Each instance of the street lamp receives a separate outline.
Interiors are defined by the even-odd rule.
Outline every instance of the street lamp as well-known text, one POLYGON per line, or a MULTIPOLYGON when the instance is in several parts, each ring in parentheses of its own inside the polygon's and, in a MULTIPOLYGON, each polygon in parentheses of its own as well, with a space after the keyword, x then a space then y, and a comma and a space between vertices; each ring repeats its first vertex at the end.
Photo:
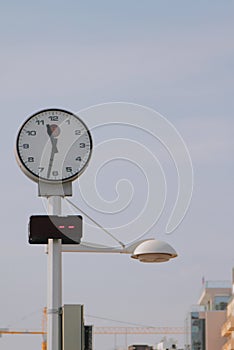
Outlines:
POLYGON ((166 262, 173 258, 177 257, 177 254, 175 250, 167 243, 166 242, 153 239, 150 239, 139 244, 134 251, 131 257, 140 260, 141 262, 150 263, 155 263, 166 262))
POLYGON ((129 245, 125 247, 118 248, 95 244, 87 243, 82 243, 79 245, 62 245, 62 252, 73 252, 96 253, 113 253, 130 254, 132 258, 137 259, 141 262, 148 263, 156 263, 169 261, 169 260, 178 256, 175 250, 166 242, 153 239, 148 239, 144 240, 140 240, 129 245))
POLYGON ((152 238, 141 240, 136 241, 127 245, 119 240, 96 221, 92 217, 86 213, 73 203, 70 200, 66 199, 67 203, 74 207, 77 210, 85 216, 108 235, 118 243, 121 247, 111 247, 103 245, 92 243, 83 242, 78 245, 62 245, 62 252, 82 252, 91 253, 89 252, 98 253, 114 253, 131 254, 131 258, 137 259, 141 262, 149 263, 153 263, 166 262, 173 258, 178 256, 176 251, 167 243, 163 241, 156 240, 152 238))

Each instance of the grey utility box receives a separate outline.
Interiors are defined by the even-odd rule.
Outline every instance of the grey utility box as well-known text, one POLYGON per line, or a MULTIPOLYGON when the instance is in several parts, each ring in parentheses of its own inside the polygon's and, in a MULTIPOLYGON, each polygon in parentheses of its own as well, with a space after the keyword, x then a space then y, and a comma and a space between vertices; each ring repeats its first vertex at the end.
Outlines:
POLYGON ((64 305, 62 315, 62 350, 84 350, 84 326, 83 305, 64 305))

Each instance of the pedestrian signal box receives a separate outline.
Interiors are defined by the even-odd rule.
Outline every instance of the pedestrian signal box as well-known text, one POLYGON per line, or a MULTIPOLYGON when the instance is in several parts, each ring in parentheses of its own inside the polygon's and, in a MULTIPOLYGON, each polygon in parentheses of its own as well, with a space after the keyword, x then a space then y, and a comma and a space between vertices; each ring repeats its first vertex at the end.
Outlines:
POLYGON ((49 239, 61 239, 63 244, 79 244, 82 236, 82 217, 73 215, 67 216, 45 215, 36 215, 30 217, 29 226, 29 244, 47 244, 49 239))

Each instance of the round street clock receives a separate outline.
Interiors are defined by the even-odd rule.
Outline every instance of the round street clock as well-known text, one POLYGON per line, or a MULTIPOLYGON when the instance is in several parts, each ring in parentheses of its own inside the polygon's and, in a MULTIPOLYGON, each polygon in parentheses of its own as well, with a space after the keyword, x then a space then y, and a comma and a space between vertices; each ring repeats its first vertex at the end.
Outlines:
POLYGON ((16 158, 23 172, 34 181, 57 182, 65 182, 72 181, 78 177, 84 170, 89 162, 92 150, 92 141, 90 133, 87 127, 82 120, 72 113, 64 110, 55 108, 43 110, 33 115, 27 119, 20 129, 17 137, 16 146, 16 158))

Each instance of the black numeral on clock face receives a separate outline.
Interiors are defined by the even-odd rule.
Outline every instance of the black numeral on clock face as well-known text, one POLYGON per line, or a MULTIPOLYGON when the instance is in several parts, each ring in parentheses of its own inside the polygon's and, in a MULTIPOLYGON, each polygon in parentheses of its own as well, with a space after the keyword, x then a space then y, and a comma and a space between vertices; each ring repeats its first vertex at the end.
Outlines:
POLYGON ((72 167, 66 167, 66 171, 68 172, 72 172, 72 167))
POLYGON ((52 121, 58 121, 58 116, 49 116, 48 118, 52 121))
POLYGON ((29 144, 24 144, 21 146, 25 149, 29 149, 29 144))
POLYGON ((27 136, 36 136, 36 131, 34 130, 29 130, 31 131, 27 131, 25 132, 29 135, 27 136))
POLYGON ((57 170, 53 170, 55 171, 52 171, 52 175, 54 176, 58 176, 59 172, 57 170))
POLYGON ((34 157, 28 157, 28 162, 34 162, 34 157))
POLYGON ((44 125, 44 120, 36 120, 37 125, 44 125))

